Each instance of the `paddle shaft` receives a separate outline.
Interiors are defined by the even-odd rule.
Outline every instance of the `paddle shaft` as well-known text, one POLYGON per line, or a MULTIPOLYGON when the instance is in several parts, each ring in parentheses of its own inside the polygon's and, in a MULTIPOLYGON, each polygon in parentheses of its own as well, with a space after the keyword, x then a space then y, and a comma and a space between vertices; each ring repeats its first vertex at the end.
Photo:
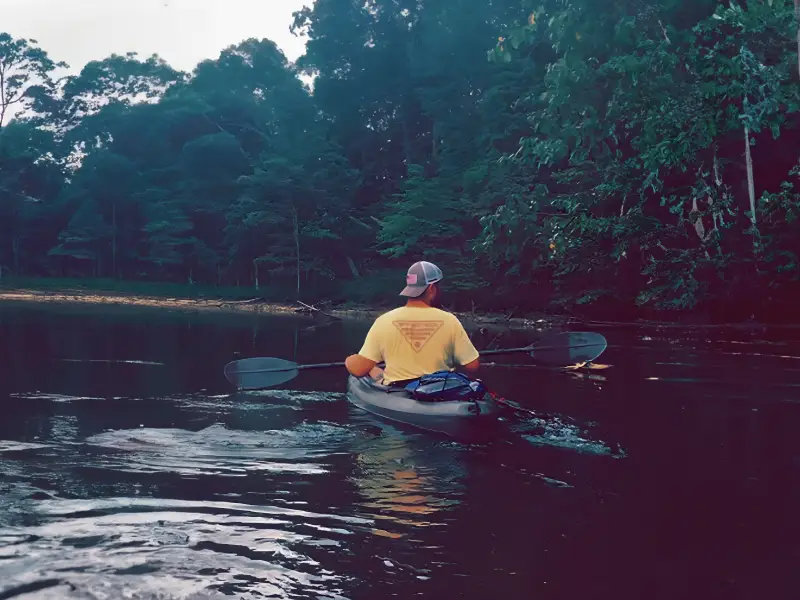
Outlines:
POLYGON ((339 367, 345 366, 345 362, 337 362, 335 363, 326 363, 303 365, 298 364, 292 367, 288 367, 271 369, 266 369, 246 370, 236 371, 237 374, 267 373, 270 372, 284 372, 296 370, 317 369, 339 367))
MULTIPOLYGON (((558 346, 545 346, 537 347, 533 345, 522 348, 488 350, 480 351, 480 356, 506 354, 510 353, 531 352, 549 350, 558 349, 558 346)), ((580 344, 570 345, 570 348, 579 348, 595 346, 598 345, 595 343, 591 343, 587 344, 580 344)))
MULTIPOLYGON (((303 365, 297 365, 293 367, 287 367, 272 369, 242 370, 237 372, 237 374, 262 373, 275 372, 285 372, 293 370, 316 369, 339 367, 345 366, 345 362, 337 362, 333 363, 326 363, 303 365)), ((484 355, 530 352, 537 349, 533 346, 522 348, 505 349, 484 351, 479 354, 484 355)), ((542 350, 549 349, 555 347, 543 347, 538 349, 542 350)))
MULTIPOLYGON (((277 373, 295 373, 290 378, 296 376, 298 371, 303 370, 329 368, 346 366, 344 362, 326 363, 303 365, 281 359, 265 358, 267 359, 245 359, 245 361, 254 361, 263 360, 269 362, 280 363, 275 366, 264 365, 264 368, 256 369, 237 370, 233 372, 237 375, 277 373)), ((542 359, 548 350, 561 350, 565 348, 576 349, 599 346, 598 342, 580 343, 580 344, 537 346, 533 344, 520 348, 485 350, 481 352, 480 356, 517 353, 531 353, 535 359, 542 359), (543 356, 538 356, 539 353, 545 353, 543 356)), ((594 357, 602 352, 605 348, 605 339, 602 338, 602 348, 594 357)))

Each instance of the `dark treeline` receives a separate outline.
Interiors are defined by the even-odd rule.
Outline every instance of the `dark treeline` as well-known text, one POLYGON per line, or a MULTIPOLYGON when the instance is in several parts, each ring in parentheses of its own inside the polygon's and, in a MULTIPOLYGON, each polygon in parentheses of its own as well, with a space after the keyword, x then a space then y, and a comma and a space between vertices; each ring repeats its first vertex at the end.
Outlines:
POLYGON ((271 41, 246 40, 186 74, 172 68, 158 57, 116 56, 88 64, 79 75, 55 79, 60 66, 35 42, 0 34, 0 272, 1 276, 108 278, 258 288, 266 295, 371 302, 393 296, 406 266, 422 257, 440 264, 458 293, 450 302, 496 309, 558 310, 619 316, 681 312, 712 319, 791 318, 798 291, 800 136, 798 15, 791 0, 714 1, 710 0, 537 0, 321 0, 297 14, 291 30, 307 39, 307 54, 292 65, 271 41))

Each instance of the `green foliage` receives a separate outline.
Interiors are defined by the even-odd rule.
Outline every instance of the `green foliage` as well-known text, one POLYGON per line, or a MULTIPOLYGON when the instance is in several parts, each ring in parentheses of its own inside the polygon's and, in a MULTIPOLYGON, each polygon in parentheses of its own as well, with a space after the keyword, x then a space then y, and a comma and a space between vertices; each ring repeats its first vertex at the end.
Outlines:
POLYGON ((797 188, 800 91, 793 1, 751 2, 613 0, 602 7, 588 0, 427 0, 319 1, 295 15, 293 30, 307 40, 307 53, 293 66, 270 40, 246 40, 199 64, 191 74, 181 73, 156 56, 141 61, 134 53, 89 63, 78 75, 54 83, 49 77, 56 66, 34 42, 0 36, 0 69, 15 69, 0 105, 8 116, 24 107, 27 115, 0 128, 0 268, 13 273, 147 279, 279 289, 288 297, 322 292, 339 301, 380 303, 411 262, 424 258, 439 263, 454 290, 453 306, 467 307, 474 301, 497 308, 595 310, 613 313, 694 312, 743 318, 783 310, 800 283, 797 244, 800 198, 797 188), (313 74, 313 93, 297 76, 313 74))
POLYGON ((14 39, 8 33, 0 32, 0 84, 0 127, 4 126, 7 121, 28 110, 36 110, 47 104, 47 99, 56 87, 50 75, 56 68, 66 67, 66 63, 56 63, 50 59, 47 53, 38 46, 36 40, 14 39))
MULTIPOLYGON (((490 54, 490 60, 527 62, 539 58, 545 45, 552 52, 539 81, 517 99, 524 106, 534 130, 521 141, 513 157, 540 182, 525 199, 513 195, 485 219, 481 249, 514 268, 525 281, 548 271, 560 289, 573 289, 572 297, 581 304, 595 281, 625 278, 616 293, 625 301, 664 309, 689 310, 729 290, 728 281, 743 281, 738 272, 765 268, 764 258, 777 256, 770 248, 754 257, 746 238, 756 235, 769 247, 776 238, 765 239, 751 221, 763 218, 749 210, 742 148, 744 126, 749 129, 754 153, 759 153, 755 140, 764 129, 775 138, 797 109, 797 84, 788 76, 797 56, 790 45, 795 26, 790 2, 719 5, 693 22, 683 22, 677 5, 646 6, 616 1, 599 14, 590 3, 575 2, 565 7, 547 3, 526 26, 511 31, 490 54), (545 211, 555 216, 536 218, 545 211)), ((756 186, 765 191, 775 183, 761 179, 756 186)))
POLYGON ((50 250, 49 254, 53 256, 63 256, 81 260, 91 261, 94 274, 96 274, 97 263, 102 259, 105 247, 112 235, 112 230, 103 219, 97 202, 93 200, 86 200, 78 209, 70 220, 67 227, 58 236, 59 245, 50 250))

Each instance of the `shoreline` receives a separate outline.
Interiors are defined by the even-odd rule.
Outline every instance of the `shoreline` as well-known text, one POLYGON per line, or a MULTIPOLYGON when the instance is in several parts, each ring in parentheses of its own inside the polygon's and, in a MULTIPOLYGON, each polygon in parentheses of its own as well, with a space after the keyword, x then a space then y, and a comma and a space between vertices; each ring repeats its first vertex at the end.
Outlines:
MULTIPOLYGON (((236 314, 302 316, 313 319, 320 315, 324 318, 367 321, 372 320, 393 307, 374 308, 363 306, 321 309, 301 302, 294 304, 267 301, 261 298, 242 300, 226 299, 222 297, 193 298, 122 291, 66 289, 57 291, 39 289, 29 286, 14 287, 0 287, 0 303, 17 303, 91 305, 157 308, 188 313, 209 312, 236 314)), ((535 314, 525 317, 510 317, 505 314, 452 311, 466 325, 491 329, 541 331, 565 328, 569 326, 598 329, 627 329, 716 330, 763 331, 771 329, 795 330, 800 328, 799 324, 773 324, 753 322, 718 324, 708 323, 689 323, 643 320, 624 322, 582 319, 576 317, 535 314)))
MULTIPOLYGON (((47 304, 71 304, 157 308, 187 312, 213 312, 264 315, 293 315, 314 318, 318 315, 350 320, 372 320, 390 308, 379 309, 364 307, 322 309, 301 303, 294 305, 257 299, 247 300, 227 300, 223 298, 206 298, 202 299, 158 296, 134 293, 74 290, 52 291, 29 289, 0 289, 0 302, 47 304)), ((463 322, 488 328, 499 327, 514 329, 548 329, 563 324, 564 319, 538 317, 522 318, 489 313, 485 314, 456 312, 454 312, 463 322)))

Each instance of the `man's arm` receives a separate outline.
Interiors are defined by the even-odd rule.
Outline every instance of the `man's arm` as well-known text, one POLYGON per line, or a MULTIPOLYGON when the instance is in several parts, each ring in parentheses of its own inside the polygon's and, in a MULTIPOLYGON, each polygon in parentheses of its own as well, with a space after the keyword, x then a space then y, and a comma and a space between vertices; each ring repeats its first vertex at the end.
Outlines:
POLYGON ((453 356, 456 362, 461 365, 464 370, 471 374, 477 373, 480 366, 479 353, 472 343, 468 335, 459 321, 457 319, 457 326, 454 338, 453 347, 453 356))
POLYGON ((349 355, 345 361, 346 368, 350 374, 356 377, 363 377, 369 374, 376 365, 383 360, 381 345, 378 339, 378 328, 375 322, 368 332, 361 350, 357 354, 349 355))
POLYGON ((346 368, 350 374, 356 377, 363 377, 369 374, 373 368, 377 365, 377 361, 371 360, 359 354, 354 354, 347 357, 345 363, 346 368))
POLYGON ((462 366, 464 370, 471 374, 474 374, 478 372, 480 367, 480 360, 479 358, 462 366))

